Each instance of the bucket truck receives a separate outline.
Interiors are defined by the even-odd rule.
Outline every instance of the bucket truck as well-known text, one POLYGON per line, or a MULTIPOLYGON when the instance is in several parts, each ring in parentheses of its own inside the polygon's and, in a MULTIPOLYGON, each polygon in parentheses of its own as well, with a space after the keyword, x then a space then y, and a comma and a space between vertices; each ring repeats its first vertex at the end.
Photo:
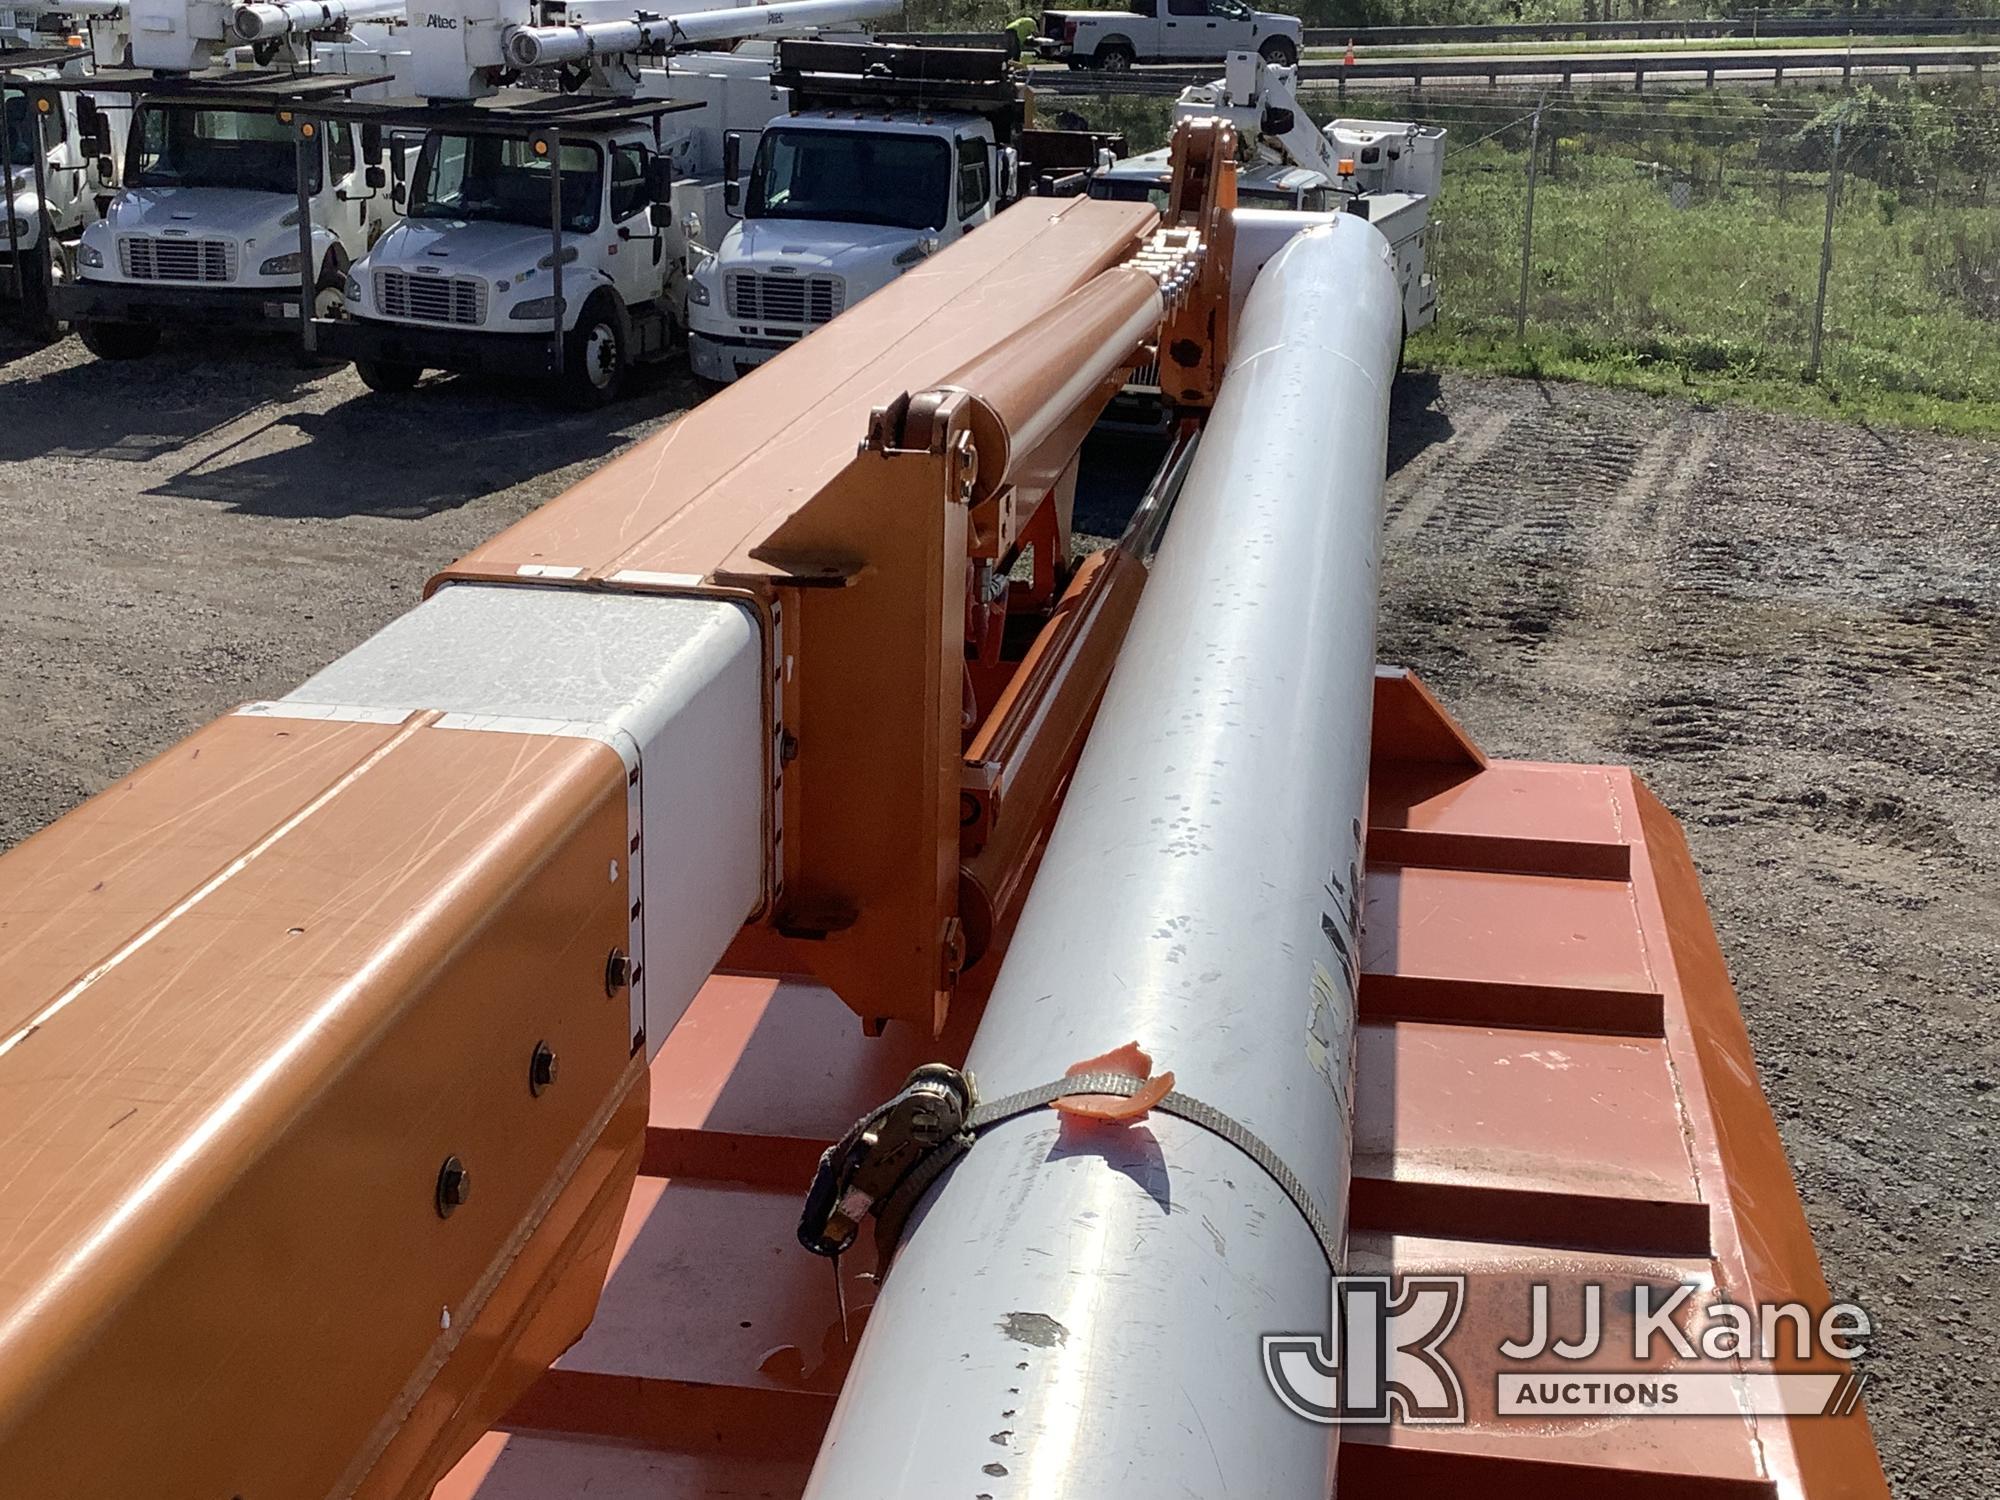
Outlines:
POLYGON ((86 0, 79 9, 12 9, 0 25, 0 300, 12 302, 21 324, 37 337, 52 338, 59 328, 51 306, 51 288, 73 274, 77 241, 114 189, 130 112, 82 91, 30 97, 30 89, 62 79, 89 79, 99 52, 123 53, 123 17, 109 4, 92 8, 86 0))
MULTIPOLYGON (((1223 78, 1184 89, 1175 104, 1174 119, 1226 118, 1235 129, 1239 154, 1238 202, 1245 207, 1350 213, 1366 217, 1382 231, 1394 250, 1406 334, 1428 326, 1435 320, 1438 291, 1427 264, 1431 212, 1441 183, 1444 129, 1413 124, 1344 118, 1318 129, 1298 97, 1296 69, 1272 64, 1252 52, 1230 53, 1223 78)), ((1121 160, 1093 177, 1088 190, 1095 198, 1162 201, 1168 181, 1168 152, 1165 148, 1121 160)))
POLYGON ((1003 51, 983 49, 811 41, 779 43, 774 79, 791 91, 792 114, 766 129, 750 161, 727 164, 729 228, 711 252, 697 248, 689 293, 690 362, 697 375, 717 383, 734 380, 994 217, 1054 167, 1091 164, 1098 145, 1123 138, 1033 129, 1026 92, 1003 51), (1080 163, 1063 156, 1081 145, 1080 163))
POLYGON ((0 1467, 10 1496, 534 1500, 583 1495, 794 1500, 1381 1500, 1450 1495, 1888 1500, 1847 1345, 1803 1335, 1854 1309, 1827 1288, 1684 837, 1632 771, 1490 759, 1412 674, 1374 662, 1390 394, 1402 309, 1386 240, 1359 217, 1236 209, 1229 123, 1182 121, 1167 204, 1059 199, 1006 212, 441 571, 416 606, 286 695, 227 713, 0 858, 0 1160, 0 1467), (1134 361, 1171 347, 1184 417, 1116 544, 1072 561, 1071 508, 1086 435, 1134 361))
POLYGON ((134 0, 131 70, 99 73, 92 85, 130 95, 133 113, 122 189, 80 239, 75 278, 56 292, 55 307, 99 358, 139 358, 157 346, 163 327, 277 329, 337 304, 349 266, 395 218, 382 138, 335 121, 320 127, 307 119, 316 103, 383 84, 399 66, 392 27, 403 0, 287 0, 239 5, 210 0, 134 0))
MULTIPOLYGON (((1174 120, 1223 119, 1234 127, 1238 156, 1238 201, 1252 224, 1265 212, 1343 213, 1367 218, 1389 240, 1402 307, 1399 353, 1409 334, 1435 322, 1437 285, 1429 269, 1430 216, 1441 181, 1444 129, 1411 124, 1342 118, 1321 129, 1315 126, 1296 93, 1296 69, 1273 64, 1249 51, 1229 55, 1223 78, 1184 89, 1175 104, 1174 120)), ((1164 148, 1122 159, 1093 174, 1087 191, 1100 200, 1165 202, 1169 181, 1169 151, 1164 148)), ((1108 419, 1118 426, 1156 429, 1171 419, 1170 395, 1163 400, 1158 360, 1141 364, 1108 419)))
POLYGON ((342 317, 317 318, 310 329, 316 351, 352 359, 363 382, 376 391, 408 390, 428 368, 550 380, 566 402, 587 407, 614 399, 632 368, 675 352, 686 321, 688 239, 722 218, 724 158, 786 106, 773 87, 768 52, 680 53, 690 46, 847 23, 892 10, 895 0, 802 0, 798 4, 727 7, 651 18, 545 21, 531 0, 505 0, 496 8, 436 0, 411 38, 415 100, 336 106, 331 117, 424 132, 399 224, 351 268, 342 317), (557 92, 504 86, 526 69, 555 70, 563 85, 557 92), (668 58, 668 67, 641 67, 645 58, 668 58))

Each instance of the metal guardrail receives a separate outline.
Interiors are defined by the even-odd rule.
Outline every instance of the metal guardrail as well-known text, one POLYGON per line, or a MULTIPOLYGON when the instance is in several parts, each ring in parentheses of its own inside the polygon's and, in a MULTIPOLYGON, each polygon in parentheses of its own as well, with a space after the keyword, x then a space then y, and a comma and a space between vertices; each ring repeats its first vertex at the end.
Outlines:
POLYGON ((1748 13, 1735 17, 1544 23, 1498 23, 1482 25, 1428 25, 1306 29, 1307 47, 1380 46, 1489 42, 1680 39, 1870 35, 1953 35, 2000 34, 2000 17, 1881 14, 1838 16, 1813 16, 1748 13))
MULTIPOLYGON (((1689 40, 1734 37, 1766 37, 1946 35, 2000 35, 2000 17, 1893 14, 1826 16, 1747 12, 1735 17, 1540 23, 1516 23, 1308 28, 1304 34, 1307 48, 1342 48, 1351 41, 1357 48, 1458 43, 1632 40, 1689 40)), ((1007 39, 997 30, 975 31, 876 33, 879 41, 993 48, 1007 39)), ((1089 0, 1073 0, 1079 8, 1087 8, 1089 0)))
MULTIPOLYGON (((1319 85, 1406 83, 1419 88, 1429 81, 1482 80, 1493 86, 1503 79, 1558 80, 1566 88, 1578 77, 1630 78, 1639 89, 1650 79, 1699 77, 1712 87, 1721 76, 1735 82, 1768 78, 1780 82, 1788 74, 1838 72, 1845 83, 1856 73, 1909 72, 1913 77, 1923 68, 1982 73, 1987 66, 2000 67, 2000 46, 1969 48, 1934 47, 1740 50, 1662 53, 1627 53, 1361 59, 1353 64, 1310 60, 1299 65, 1301 83, 1319 85)), ((1117 73, 1037 69, 1030 79, 1039 95, 1172 95, 1188 84, 1209 82, 1216 75, 1217 65, 1143 66, 1117 73)))

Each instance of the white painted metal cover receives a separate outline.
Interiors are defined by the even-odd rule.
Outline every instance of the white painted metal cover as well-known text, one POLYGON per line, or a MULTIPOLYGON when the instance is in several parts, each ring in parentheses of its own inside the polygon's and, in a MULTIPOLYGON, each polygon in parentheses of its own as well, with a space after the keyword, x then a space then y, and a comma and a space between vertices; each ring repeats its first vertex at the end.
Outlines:
POLYGON ((442 710, 441 729, 532 733, 597 739, 617 750, 631 773, 629 825, 640 841, 629 876, 641 908, 632 930, 634 1032, 644 1028, 648 1056, 654 1055, 763 893, 766 767, 759 625, 747 607, 723 600, 551 587, 465 584, 444 589, 278 701, 248 705, 242 713, 295 718, 396 719, 419 710, 442 710))

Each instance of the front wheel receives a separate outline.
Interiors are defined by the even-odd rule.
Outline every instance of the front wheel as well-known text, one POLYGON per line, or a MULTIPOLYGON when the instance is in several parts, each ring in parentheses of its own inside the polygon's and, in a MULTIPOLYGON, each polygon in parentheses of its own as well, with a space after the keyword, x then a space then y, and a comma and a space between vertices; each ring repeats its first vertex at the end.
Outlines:
POLYGON ((601 296, 587 304, 576 328, 564 337, 563 369, 558 384, 558 393, 564 404, 582 411, 609 405, 621 391, 626 373, 625 337, 614 309, 601 296))
POLYGON ((357 375, 369 390, 385 394, 399 394, 412 390, 424 372, 417 366, 393 361, 357 359, 355 365, 357 375))
POLYGON ((1276 66, 1289 67, 1296 65, 1298 55, 1296 46, 1287 38, 1277 37, 1266 40, 1260 50, 1260 54, 1266 63, 1276 66))
POLYGON ((57 242, 50 245, 50 258, 45 260, 39 251, 25 252, 20 277, 22 324, 29 336, 42 344, 52 342, 61 336, 61 323, 54 313, 52 303, 52 286, 68 279, 67 247, 57 242))
POLYGON ((156 325, 131 323, 98 322, 78 324, 76 330, 86 349, 100 360, 131 360, 145 357, 157 350, 161 339, 160 329, 156 325))

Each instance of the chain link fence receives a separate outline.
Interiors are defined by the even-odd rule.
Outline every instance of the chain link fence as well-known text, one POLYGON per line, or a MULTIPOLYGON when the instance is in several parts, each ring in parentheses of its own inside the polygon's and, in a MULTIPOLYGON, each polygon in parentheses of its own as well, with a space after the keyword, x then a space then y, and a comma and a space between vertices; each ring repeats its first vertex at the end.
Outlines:
POLYGON ((1812 378, 1946 400, 2000 400, 2000 114, 1973 89, 1888 94, 1866 89, 1840 96, 1713 94, 1532 99, 1516 95, 1387 109, 1385 118, 1419 117, 1452 129, 1433 255, 1446 305, 1439 338, 1527 341, 1558 356, 1667 363, 1697 371, 1812 378))
MULTIPOLYGON (((1829 92, 1801 88, 1544 94, 1532 91, 1308 92, 1304 101, 1316 120, 1358 115, 1446 126, 1448 150, 1431 254, 1442 294, 1439 326, 1412 354, 1523 347, 1548 364, 1626 362, 1704 374, 1823 380, 1832 387, 1870 386, 1918 399, 2000 401, 2000 95, 1968 78, 1829 92)), ((1135 147, 1163 142, 1170 110, 1157 100, 1062 101, 1129 131, 1135 147)))

